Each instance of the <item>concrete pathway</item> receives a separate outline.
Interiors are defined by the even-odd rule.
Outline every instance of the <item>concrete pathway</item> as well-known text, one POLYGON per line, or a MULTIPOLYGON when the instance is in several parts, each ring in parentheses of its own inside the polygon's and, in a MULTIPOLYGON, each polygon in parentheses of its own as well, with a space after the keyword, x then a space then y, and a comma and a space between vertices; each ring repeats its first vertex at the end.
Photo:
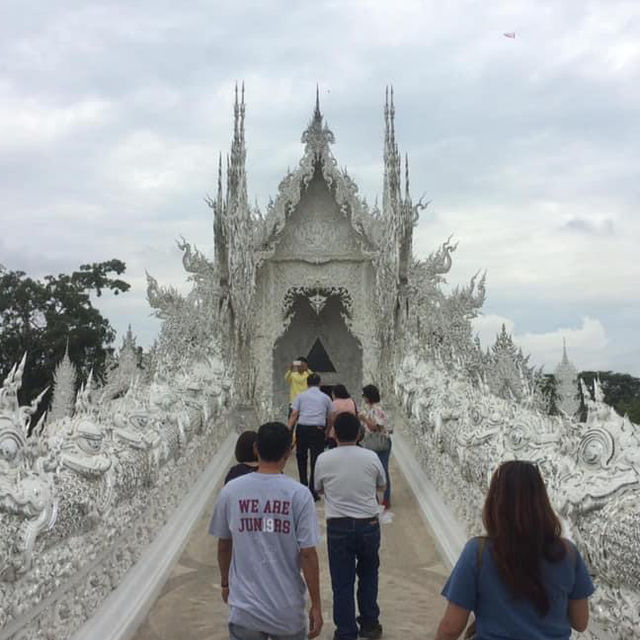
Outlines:
MULTIPOLYGON (((438 594, 448 574, 418 510, 418 506, 399 469, 392 457, 392 502, 393 522, 382 526, 380 589, 381 622, 386 640, 409 640, 433 637, 437 623, 444 609, 444 601, 438 594)), ((219 580, 216 558, 216 540, 206 533, 213 508, 213 499, 196 526, 180 559, 162 592, 135 636, 135 640, 227 640, 227 609, 220 597, 219 580)), ((323 537, 319 547, 324 624, 320 639, 329 640, 333 637, 330 576, 328 569, 322 501, 318 507, 323 537)), ((287 471, 294 476, 294 464, 290 462, 287 471)))

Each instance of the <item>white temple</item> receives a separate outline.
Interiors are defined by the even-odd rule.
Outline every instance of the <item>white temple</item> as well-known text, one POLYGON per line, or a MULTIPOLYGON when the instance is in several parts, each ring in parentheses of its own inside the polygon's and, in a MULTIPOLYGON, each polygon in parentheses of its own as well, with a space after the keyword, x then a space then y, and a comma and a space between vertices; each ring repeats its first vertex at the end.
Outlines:
MULTIPOLYGON (((434 489, 443 513, 428 513, 446 559, 454 558, 458 538, 447 526, 471 535, 481 531, 480 511, 490 474, 503 459, 524 458, 538 463, 566 530, 586 557, 598 588, 591 602, 594 621, 586 638, 635 638, 640 628, 640 431, 603 402, 598 384, 588 395, 588 421, 576 422, 568 388, 562 387, 564 415, 554 418, 540 411, 533 369, 504 335, 491 353, 484 352, 472 334, 471 321, 482 309, 486 281, 480 274, 446 294, 442 287, 457 246, 446 241, 424 261, 412 257, 412 233, 424 204, 411 201, 408 162, 402 163, 395 136, 393 92, 384 101, 382 208, 370 208, 331 152, 334 136, 324 121, 318 99, 301 140, 305 147, 298 167, 283 178, 276 197, 264 213, 248 204, 245 162, 245 90, 235 100, 233 140, 225 177, 220 163, 216 198, 209 201, 213 216, 214 262, 185 240, 178 242, 193 286, 186 297, 148 276, 148 300, 164 324, 143 376, 135 364, 133 335, 127 337, 105 387, 92 391, 90 383, 79 393, 71 416, 68 399, 27 439, 27 429, 36 404, 21 407, 17 398, 25 363, 17 363, 0 390, 0 640, 107 637, 96 631, 116 610, 122 637, 131 632, 146 593, 152 594, 189 530, 190 515, 203 508, 216 476, 230 459, 235 426, 281 415, 286 393, 281 375, 290 359, 305 353, 316 359, 326 383, 344 382, 353 390, 365 382, 379 383, 408 426, 399 434, 412 475, 434 489)), ((557 375, 564 380, 572 376, 566 354, 557 375)))

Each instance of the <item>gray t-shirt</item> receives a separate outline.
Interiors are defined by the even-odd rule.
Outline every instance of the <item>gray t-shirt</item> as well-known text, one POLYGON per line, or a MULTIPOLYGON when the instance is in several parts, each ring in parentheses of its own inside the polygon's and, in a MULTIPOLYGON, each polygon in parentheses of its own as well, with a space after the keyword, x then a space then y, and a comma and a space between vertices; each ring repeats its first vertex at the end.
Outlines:
POLYGON ((232 557, 229 579, 230 622, 251 629, 274 635, 292 635, 303 630, 306 625, 305 601, 306 587, 302 576, 299 557, 300 549, 317 546, 319 538, 318 522, 312 495, 307 488, 285 475, 255 472, 230 481, 220 493, 209 529, 210 533, 219 538, 232 539, 232 557))
POLYGON ((327 519, 341 517, 364 518, 377 516, 379 509, 376 496, 376 489, 386 485, 386 474, 378 456, 375 452, 353 445, 345 445, 322 453, 317 460, 315 470, 315 490, 324 492, 325 500, 325 515, 327 519))

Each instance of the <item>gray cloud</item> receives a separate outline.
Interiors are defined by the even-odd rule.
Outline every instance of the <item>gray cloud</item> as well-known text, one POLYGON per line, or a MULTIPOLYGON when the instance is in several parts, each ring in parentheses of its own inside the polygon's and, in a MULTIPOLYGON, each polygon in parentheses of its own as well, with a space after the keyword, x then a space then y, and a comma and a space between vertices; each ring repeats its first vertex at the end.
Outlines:
POLYGON ((598 220, 594 220, 582 217, 573 217, 563 224, 561 228, 565 230, 581 233, 600 235, 610 235, 614 233, 614 221, 609 217, 598 220))
MULTIPOLYGON (((148 343, 158 326, 144 307, 144 269, 177 286, 186 286, 173 240, 182 233, 211 254, 211 219, 202 197, 213 189, 218 154, 229 148, 233 83, 246 80, 249 191, 263 207, 287 169, 300 158, 299 136, 310 115, 316 81, 320 85, 323 110, 338 139, 334 150, 340 164, 346 165, 370 203, 380 193, 382 177, 382 101, 385 83, 393 82, 396 90, 397 132, 401 150, 409 152, 414 197, 424 192, 433 202, 416 229, 416 253, 425 255, 453 232, 461 242, 450 281, 462 281, 481 267, 489 268, 488 313, 511 318, 523 333, 550 333, 562 327, 578 327, 582 316, 599 320, 637 295, 640 265, 636 258, 640 227, 637 217, 640 128, 640 18, 636 5, 625 2, 503 2, 468 4, 409 1, 396 5, 363 1, 295 3, 274 0, 248 3, 194 2, 187 8, 172 2, 42 3, 7 0, 0 27, 0 263, 38 275, 72 269, 82 262, 118 257, 127 262, 132 293, 101 305, 120 331, 130 322, 148 343), (513 29, 517 34, 515 42, 501 35, 513 29)), ((620 354, 622 342, 637 341, 612 320, 606 322, 608 349, 620 354)), ((628 359, 616 356, 620 366, 629 367, 628 359)))

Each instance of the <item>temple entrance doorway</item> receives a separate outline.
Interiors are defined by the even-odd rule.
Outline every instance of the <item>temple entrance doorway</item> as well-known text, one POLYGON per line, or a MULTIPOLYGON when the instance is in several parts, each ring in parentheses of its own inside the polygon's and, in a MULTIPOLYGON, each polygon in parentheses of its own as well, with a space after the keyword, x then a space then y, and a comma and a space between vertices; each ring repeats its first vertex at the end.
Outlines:
POLYGON ((323 390, 330 392, 332 386, 338 383, 344 384, 354 398, 358 399, 362 383, 362 347, 359 340, 352 334, 348 326, 350 319, 350 298, 344 289, 339 292, 301 289, 287 294, 286 307, 287 327, 281 336, 275 341, 273 353, 273 383, 275 407, 285 410, 288 402, 288 388, 284 380, 284 375, 293 360, 300 356, 304 356, 308 359, 310 369, 321 375, 323 390))

